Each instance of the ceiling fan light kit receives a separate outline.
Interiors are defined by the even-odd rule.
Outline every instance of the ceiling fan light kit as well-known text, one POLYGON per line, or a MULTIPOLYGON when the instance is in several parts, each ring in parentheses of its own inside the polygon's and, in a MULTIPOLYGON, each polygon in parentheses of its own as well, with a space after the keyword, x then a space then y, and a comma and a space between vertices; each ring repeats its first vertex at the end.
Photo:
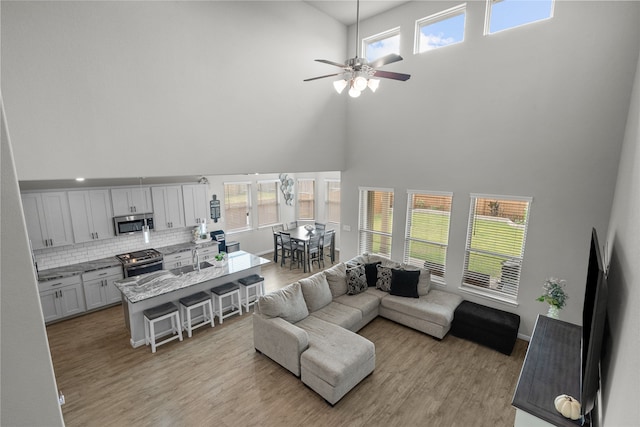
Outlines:
POLYGON ((356 56, 347 60, 342 64, 332 61, 321 59, 316 59, 316 61, 342 68, 343 72, 337 73, 306 79, 304 81, 310 81, 329 77, 342 76, 342 78, 333 82, 334 89, 340 95, 348 85, 349 87, 348 93, 352 98, 357 98, 367 87, 374 93, 378 88, 381 80, 372 77, 386 78, 396 80, 405 81, 409 79, 410 75, 406 74, 377 70, 380 67, 403 59, 400 55, 394 54, 390 54, 377 59, 370 63, 364 58, 358 58, 359 28, 359 0, 357 0, 356 41, 356 56))

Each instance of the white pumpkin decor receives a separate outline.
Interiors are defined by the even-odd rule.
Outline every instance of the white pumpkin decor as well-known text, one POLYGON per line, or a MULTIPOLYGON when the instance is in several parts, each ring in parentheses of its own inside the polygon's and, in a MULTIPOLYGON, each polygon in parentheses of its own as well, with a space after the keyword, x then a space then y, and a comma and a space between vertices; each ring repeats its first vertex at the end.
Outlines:
POLYGON ((581 406, 580 402, 576 399, 572 397, 565 394, 561 394, 555 398, 554 403, 556 410, 561 413, 564 417, 576 420, 580 418, 581 406))

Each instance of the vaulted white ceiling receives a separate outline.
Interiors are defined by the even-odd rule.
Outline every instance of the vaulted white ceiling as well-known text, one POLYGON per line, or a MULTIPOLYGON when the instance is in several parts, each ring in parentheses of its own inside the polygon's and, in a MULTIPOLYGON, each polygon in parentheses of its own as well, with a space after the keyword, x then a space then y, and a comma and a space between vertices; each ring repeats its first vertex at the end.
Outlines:
MULTIPOLYGON (((304 0, 309 4, 346 25, 351 25, 356 23, 356 0, 304 0)), ((360 19, 363 20, 371 17, 408 2, 407 0, 360 0, 360 19)))

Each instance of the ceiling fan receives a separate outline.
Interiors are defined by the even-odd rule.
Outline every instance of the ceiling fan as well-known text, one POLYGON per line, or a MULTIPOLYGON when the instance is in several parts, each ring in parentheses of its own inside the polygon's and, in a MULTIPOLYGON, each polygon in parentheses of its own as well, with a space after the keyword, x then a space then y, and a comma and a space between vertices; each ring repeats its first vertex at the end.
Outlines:
POLYGON ((341 72, 305 79, 304 82, 335 76, 342 76, 342 79, 334 81, 334 87, 338 93, 342 92, 346 86, 349 86, 349 95, 352 97, 358 97, 367 87, 374 92, 378 88, 380 81, 378 78, 384 78, 396 80, 405 81, 411 78, 409 74, 400 73, 378 70, 382 66, 403 60, 400 55, 394 54, 388 54, 369 63, 366 58, 358 58, 359 30, 359 0, 357 0, 356 41, 355 57, 346 60, 343 64, 325 59, 316 59, 315 61, 342 68, 341 72))

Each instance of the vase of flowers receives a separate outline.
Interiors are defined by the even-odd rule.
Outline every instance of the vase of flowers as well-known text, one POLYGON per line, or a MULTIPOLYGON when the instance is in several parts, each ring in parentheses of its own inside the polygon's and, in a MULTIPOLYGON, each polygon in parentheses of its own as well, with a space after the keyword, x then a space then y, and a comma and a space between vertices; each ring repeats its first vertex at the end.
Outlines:
POLYGON ((543 286, 544 294, 537 298, 537 301, 549 303, 549 307, 547 316, 553 318, 558 319, 560 310, 565 306, 568 296, 564 288, 566 281, 564 280, 551 277, 546 280, 543 286))

